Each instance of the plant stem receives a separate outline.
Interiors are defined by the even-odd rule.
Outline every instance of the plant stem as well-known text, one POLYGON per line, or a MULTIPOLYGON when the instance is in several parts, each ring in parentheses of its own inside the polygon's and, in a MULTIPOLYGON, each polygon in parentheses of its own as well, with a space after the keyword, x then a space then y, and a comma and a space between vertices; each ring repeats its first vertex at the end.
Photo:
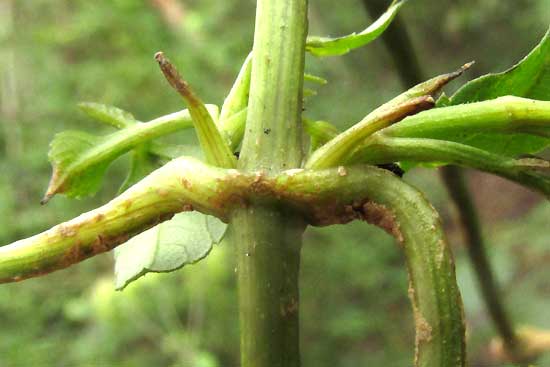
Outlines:
POLYGON ((550 169, 550 162, 536 158, 514 159, 504 157, 467 145, 444 140, 420 138, 402 138, 388 137, 381 133, 377 133, 366 139, 364 144, 355 151, 349 163, 386 164, 400 161, 431 162, 437 161, 455 165, 474 168, 506 178, 537 191, 550 198, 550 181, 543 171, 550 169))
POLYGON ((321 226, 361 219, 378 226, 392 234, 403 247, 406 257, 410 283, 409 291, 416 323, 415 367, 464 367, 465 361, 464 328, 462 303, 456 281, 453 260, 438 214, 420 192, 389 171, 371 166, 361 165, 321 170, 307 170, 283 172, 276 180, 276 192, 282 192, 282 200, 304 213, 310 223, 321 226))
MULTIPOLYGON (((264 203, 252 202, 246 207, 235 210, 230 221, 231 238, 236 247, 238 263, 237 267, 240 311, 241 353, 241 367, 298 367, 300 363, 299 343, 298 282, 301 242, 305 224, 301 218, 278 207, 264 203)), ((276 174, 282 170, 299 167, 302 160, 302 129, 301 122, 302 92, 307 26, 307 0, 258 0, 247 120, 239 164, 245 170, 258 172, 258 181, 264 175, 276 174)))
MULTIPOLYGON (((500 297, 493 273, 486 255, 484 242, 481 233, 477 212, 473 200, 465 182, 465 178, 461 169, 457 167, 448 166, 441 169, 441 176, 459 212, 467 242, 468 253, 480 285, 483 298, 493 321, 507 348, 512 354, 517 355, 516 351, 518 343, 511 321, 507 315, 500 297)), ((399 14, 382 37, 383 40, 392 56, 401 80, 405 87, 417 84, 425 79, 405 24, 399 14)), ((363 4, 371 16, 377 16, 384 11, 381 0, 363 0, 363 4)))
POLYGON ((236 211, 231 220, 232 240, 237 246, 237 271, 238 275, 241 343, 241 367, 300 367, 299 334, 299 293, 298 284, 302 235, 304 228, 303 220, 295 215, 267 207, 254 206, 249 208, 236 211))
POLYGON ((0 247, 0 283, 17 281, 65 268, 98 254, 112 249, 137 234, 165 220, 169 219, 176 213, 195 209, 204 213, 214 215, 227 220, 226 205, 228 183, 232 177, 226 170, 214 168, 192 158, 180 158, 172 161, 155 171, 119 196, 103 206, 34 236, 0 247))
POLYGON ((301 116, 303 76, 305 52, 305 39, 307 31, 307 0, 283 0, 277 1, 257 0, 256 27, 254 43, 249 105, 246 128, 239 166, 249 170, 265 169, 272 172, 300 166, 302 158, 302 137, 301 116))

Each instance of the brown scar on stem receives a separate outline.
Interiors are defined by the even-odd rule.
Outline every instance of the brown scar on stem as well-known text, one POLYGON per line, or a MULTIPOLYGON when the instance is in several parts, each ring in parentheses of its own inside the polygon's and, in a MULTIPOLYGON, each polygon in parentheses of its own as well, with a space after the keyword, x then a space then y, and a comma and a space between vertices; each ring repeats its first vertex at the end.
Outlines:
MULTIPOLYGON (((303 197, 306 209, 304 213, 312 226, 326 226, 336 224, 345 224, 354 220, 363 220, 379 227, 395 238, 400 244, 404 244, 404 238, 395 214, 392 210, 381 204, 376 203, 367 199, 345 204, 335 201, 332 202, 328 201, 314 205, 307 205, 308 198, 303 197)), ((315 199, 315 194, 308 200, 313 203, 315 199)))
POLYGON ((289 302, 281 304, 280 307, 280 312, 283 317, 285 317, 288 315, 292 315, 297 313, 299 308, 299 304, 295 298, 290 298, 289 302))
POLYGON ((180 179, 180 183, 187 189, 190 190, 192 187, 193 186, 190 181, 183 177, 180 179))
POLYGON ((363 206, 363 219, 369 223, 377 226, 381 228, 394 237, 398 242, 402 244, 404 240, 403 236, 400 230, 399 223, 397 222, 395 214, 389 209, 386 206, 372 202, 366 202, 363 206))
POLYGON ((58 231, 62 238, 72 237, 76 236, 77 232, 78 231, 74 228, 75 226, 76 225, 71 225, 62 224, 58 225, 58 231))

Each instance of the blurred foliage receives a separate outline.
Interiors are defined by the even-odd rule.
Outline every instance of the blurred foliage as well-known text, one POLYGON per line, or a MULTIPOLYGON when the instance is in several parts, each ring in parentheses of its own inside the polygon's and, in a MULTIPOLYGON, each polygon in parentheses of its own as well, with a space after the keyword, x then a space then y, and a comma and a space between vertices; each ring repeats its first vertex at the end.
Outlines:
MULTIPOLYGON (((220 104, 253 42, 254 1, 174 0, 135 1, 131 0, 1 0, 0 11, 0 215, 3 219, 0 245, 28 236, 110 200, 123 178, 128 158, 119 160, 109 171, 105 187, 95 198, 75 202, 58 196, 43 208, 38 204, 49 179, 48 144, 54 133, 68 128, 103 132, 75 107, 82 100, 121 106, 142 121, 183 108, 180 100, 166 85, 152 57, 157 50, 165 51, 205 101, 220 104)), ((0 366, 194 366, 203 367, 238 367, 238 328, 233 249, 223 242, 203 262, 170 274, 150 274, 121 292, 114 292, 111 255, 106 255, 40 279, 0 286, 0 366)), ((406 289, 407 281, 401 252, 386 234, 361 222, 345 226, 308 230, 304 247, 301 285, 302 345, 304 366, 410 365, 414 334, 406 289)), ((447 72, 474 58, 478 63, 466 78, 504 69, 526 54, 540 39, 550 20, 549 0, 485 1, 410 1, 402 10, 425 70, 431 75, 447 72)), ((491 214, 491 226, 486 228, 491 257, 504 288, 508 308, 518 323, 550 328, 548 272, 550 253, 546 228, 550 214, 548 202, 537 204, 536 196, 515 191, 522 200, 492 187, 488 195, 482 195, 480 207, 491 214), (501 215, 493 210, 495 203, 514 203, 513 209, 501 215)), ((306 116, 331 121, 342 129, 402 90, 380 41, 341 58, 319 59, 307 56, 307 71, 330 80, 328 85, 319 89, 318 97, 307 99, 306 116)), ((487 366, 485 349, 494 332, 484 310, 463 251, 453 211, 434 172, 416 169, 405 177, 428 194, 447 225, 456 254, 458 275, 466 306, 470 339, 469 354, 473 364, 487 366)), ((336 36, 363 29, 369 23, 359 1, 344 0, 336 8, 331 0, 310 1, 311 35, 336 36)), ((473 176, 479 190, 495 183, 486 176, 473 176)), ((173 139, 191 139, 189 132, 173 139)), ((548 355, 539 365, 550 364, 548 355)))

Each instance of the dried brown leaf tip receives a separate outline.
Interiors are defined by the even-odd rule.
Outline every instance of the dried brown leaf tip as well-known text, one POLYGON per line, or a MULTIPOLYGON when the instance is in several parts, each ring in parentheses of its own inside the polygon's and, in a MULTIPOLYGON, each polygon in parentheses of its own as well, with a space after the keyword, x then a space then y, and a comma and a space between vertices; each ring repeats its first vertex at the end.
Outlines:
POLYGON ((158 63, 160 68, 169 84, 189 103, 192 103, 196 98, 190 88, 188 84, 181 76, 176 68, 165 56, 163 52, 157 52, 154 57, 158 63))

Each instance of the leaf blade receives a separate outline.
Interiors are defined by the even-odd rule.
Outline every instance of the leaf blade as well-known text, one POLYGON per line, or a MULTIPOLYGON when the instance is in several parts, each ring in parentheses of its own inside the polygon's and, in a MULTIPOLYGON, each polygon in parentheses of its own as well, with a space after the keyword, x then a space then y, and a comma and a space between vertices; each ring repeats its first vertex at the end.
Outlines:
POLYGON ((386 11, 373 23, 367 28, 359 33, 353 33, 349 35, 335 38, 323 37, 308 37, 306 43, 306 50, 315 56, 321 57, 328 56, 336 56, 343 55, 357 48, 364 46, 373 41, 381 35, 391 23, 397 14, 397 13, 407 0, 402 0, 398 1, 394 1, 386 11))
MULTIPOLYGON (((115 159, 137 146, 161 136, 192 127, 192 121, 188 109, 160 117, 149 122, 136 124, 104 136, 98 136, 81 132, 63 132, 56 134, 50 145, 49 160, 52 165, 53 171, 51 179, 42 202, 45 203, 58 193, 63 193, 70 197, 77 198, 95 194, 100 187, 105 170, 115 159), (92 176, 92 180, 88 185, 87 181, 92 176)), ((217 111, 217 106, 207 105, 212 114, 217 111)))
POLYGON ((124 244, 115 249, 115 286, 117 290, 122 290, 130 283, 150 272, 169 272, 177 270, 184 266, 198 262, 209 254, 214 244, 219 243, 227 226, 214 217, 209 216, 196 212, 186 212, 175 215, 170 221, 164 222, 134 237, 124 244))

